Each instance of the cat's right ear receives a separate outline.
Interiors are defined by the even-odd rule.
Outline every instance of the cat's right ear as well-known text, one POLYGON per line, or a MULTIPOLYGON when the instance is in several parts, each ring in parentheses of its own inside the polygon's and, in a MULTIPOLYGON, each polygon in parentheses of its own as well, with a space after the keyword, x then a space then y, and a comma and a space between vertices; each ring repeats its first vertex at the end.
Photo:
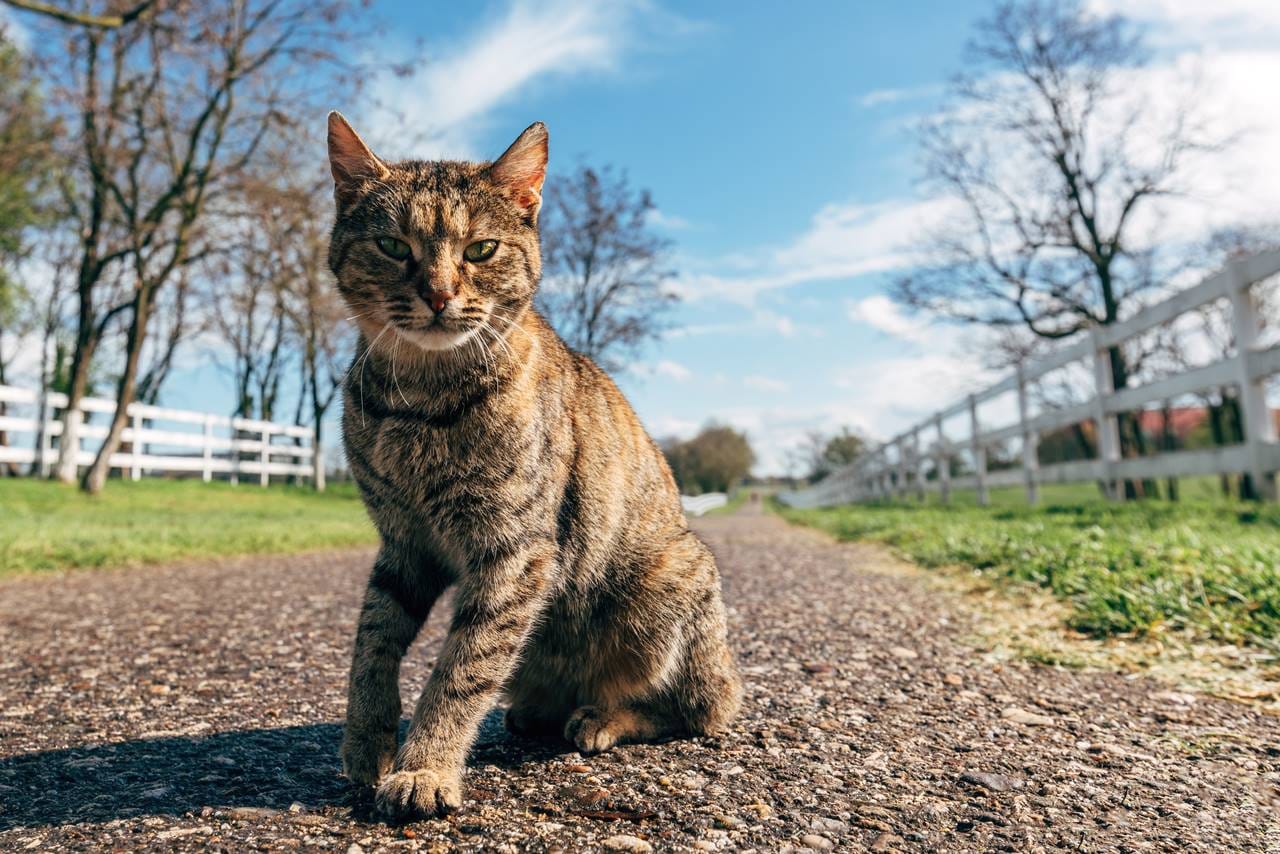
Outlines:
POLYGON ((328 150, 331 170, 335 183, 335 192, 340 202, 346 201, 355 185, 364 180, 381 180, 389 174, 388 168, 369 148, 340 113, 333 111, 328 114, 328 150))

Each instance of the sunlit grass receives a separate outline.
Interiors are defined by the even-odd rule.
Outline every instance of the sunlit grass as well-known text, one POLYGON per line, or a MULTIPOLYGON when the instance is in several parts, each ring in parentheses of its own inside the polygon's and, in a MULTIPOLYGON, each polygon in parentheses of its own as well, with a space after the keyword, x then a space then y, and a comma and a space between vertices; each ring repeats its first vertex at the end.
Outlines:
MULTIPOLYGON (((810 510, 780 510, 788 519, 827 530, 841 538, 875 540, 892 546, 925 567, 964 566, 1000 582, 1030 584, 1045 588, 1071 605, 1070 627, 1097 636, 1185 631, 1210 640, 1280 646, 1280 508, 1199 496, 1179 502, 1149 501, 1114 505, 1099 499, 1096 489, 1087 488, 1063 495, 1050 493, 1043 504, 1031 509, 1015 494, 998 494, 990 508, 980 508, 965 500, 950 506, 902 502, 810 510)), ((1210 483, 1194 494, 1211 495, 1210 483)))
POLYGON ((0 573, 81 567, 109 567, 159 563, 189 557, 289 552, 377 543, 376 534, 352 485, 338 483, 320 495, 305 487, 241 485, 164 480, 110 481, 100 496, 90 497, 67 485, 27 479, 0 479, 0 573))

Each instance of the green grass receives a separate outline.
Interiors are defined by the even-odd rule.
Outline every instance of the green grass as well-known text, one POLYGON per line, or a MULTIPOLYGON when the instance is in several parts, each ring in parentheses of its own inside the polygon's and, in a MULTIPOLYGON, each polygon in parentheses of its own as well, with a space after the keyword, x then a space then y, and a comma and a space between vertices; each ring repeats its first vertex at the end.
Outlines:
MULTIPOLYGON (((841 538, 885 542, 925 567, 962 566, 1000 583, 1036 585, 1070 604, 1070 627, 1098 637, 1130 633, 1138 635, 1185 630, 1199 638, 1232 643, 1252 643, 1280 650, 1280 507, 1234 502, 1219 498, 1193 497, 1178 503, 1154 501, 1112 505, 1099 499, 1095 488, 1049 491, 1043 504, 1030 509, 1014 489, 993 496, 993 507, 979 508, 970 501, 957 501, 956 505, 891 503, 808 510, 779 509, 787 519, 821 528, 841 538)), ((1211 495, 1210 483, 1185 495, 1211 495)))
POLYGON ((158 563, 189 557, 288 552, 376 543, 377 539, 353 485, 335 484, 319 495, 307 488, 238 486, 215 482, 146 480, 135 482, 110 480, 100 496, 90 497, 67 485, 25 479, 0 479, 0 574, 79 567, 110 567, 158 563))

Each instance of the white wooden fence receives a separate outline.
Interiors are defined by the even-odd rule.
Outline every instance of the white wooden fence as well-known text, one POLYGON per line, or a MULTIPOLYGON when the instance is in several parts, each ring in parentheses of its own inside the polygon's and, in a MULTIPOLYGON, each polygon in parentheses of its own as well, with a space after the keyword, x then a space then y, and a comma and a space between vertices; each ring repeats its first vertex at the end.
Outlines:
MULTIPOLYGON (((129 425, 123 432, 121 449, 110 457, 110 466, 133 480, 160 474, 197 473, 207 482, 218 476, 238 483, 241 477, 254 477, 265 487, 273 475, 313 478, 317 489, 324 489, 324 459, 316 445, 313 428, 151 406, 135 402, 128 406, 129 425)), ((6 414, 0 417, 0 431, 5 434, 7 444, 0 444, 0 463, 35 464, 42 477, 48 475, 55 465, 59 452, 53 441, 62 435, 63 425, 57 412, 68 404, 66 394, 0 385, 0 400, 6 404, 6 414)), ((107 435, 109 421, 116 408, 115 400, 90 398, 82 399, 77 454, 77 465, 90 466, 97 452, 84 446, 85 439, 102 441, 107 435), (107 415, 100 424, 83 419, 96 413, 107 415)))
POLYGON ((1114 499, 1124 479, 1247 473, 1262 497, 1276 499, 1276 472, 1280 470, 1280 453, 1276 425, 1266 401, 1265 381, 1280 371, 1280 346, 1259 346, 1260 320, 1252 287, 1280 271, 1280 250, 1232 262, 1224 270, 1118 324, 1094 328, 1090 335, 1037 360, 1024 363, 1002 381, 943 410, 884 443, 809 488, 779 496, 785 503, 799 507, 828 506, 853 502, 937 491, 945 502, 954 489, 975 489, 979 504, 986 504, 990 487, 1022 485, 1033 504, 1042 483, 1099 482, 1114 499), (1174 451, 1121 459, 1117 415, 1184 395, 1225 387, 1237 388, 1244 436, 1242 444, 1195 450, 1174 451), (1234 355, 1136 387, 1112 389, 1110 349, 1222 298, 1229 302, 1235 345, 1234 355), (1093 382, 1091 400, 1033 414, 1029 402, 1028 386, 1048 373, 1078 363, 1091 363, 1093 382), (1098 441, 1098 458, 1040 466, 1037 450, 1040 434, 1092 420, 1098 441), (1017 422, 991 429, 979 418, 979 406, 1011 392, 1017 394, 1017 422), (988 448, 1011 439, 1021 439, 1021 467, 988 473, 988 448), (973 475, 952 478, 950 461, 964 449, 971 453, 973 475), (967 438, 954 442, 943 429, 945 420, 967 415, 967 438))
POLYGON ((729 502, 726 493, 715 493, 707 493, 697 496, 681 496, 682 507, 686 513, 696 516, 701 516, 710 510, 725 506, 729 502))

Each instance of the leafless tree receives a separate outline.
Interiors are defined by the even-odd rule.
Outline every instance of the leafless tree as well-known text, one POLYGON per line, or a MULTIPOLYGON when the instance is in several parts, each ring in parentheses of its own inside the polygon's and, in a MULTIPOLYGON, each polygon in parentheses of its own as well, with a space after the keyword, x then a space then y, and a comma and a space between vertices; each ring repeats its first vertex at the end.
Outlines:
POLYGON ((542 217, 544 275, 538 305, 571 347, 591 357, 608 370, 619 370, 648 343, 665 332, 668 312, 678 297, 664 286, 674 274, 667 268, 670 242, 652 231, 650 222, 656 206, 646 190, 633 190, 624 174, 581 166, 569 176, 548 182, 542 217))
MULTIPOLYGON (((906 305, 964 322, 999 328, 1020 328, 1038 339, 1057 340, 1125 319, 1163 282, 1169 263, 1140 238, 1142 218, 1159 216, 1156 200, 1184 191, 1183 179, 1196 157, 1226 144, 1203 127, 1190 95, 1172 111, 1161 110, 1130 83, 1147 58, 1141 34, 1122 18, 1094 16, 1077 0, 1021 0, 999 4, 992 16, 979 24, 968 49, 969 69, 957 78, 944 111, 921 128, 928 185, 956 203, 956 213, 925 239, 922 265, 899 281, 894 293, 906 305)), ((1110 351, 1114 387, 1125 388, 1133 371, 1133 355, 1118 346, 1110 351)), ((1122 448, 1126 454, 1141 453, 1143 438, 1134 417, 1121 417, 1122 448)))
POLYGON ((65 32, 65 45, 50 45, 44 68, 60 89, 67 118, 75 127, 73 156, 82 174, 68 184, 67 202, 81 239, 77 281, 77 328, 59 477, 74 480, 77 414, 88 383, 89 367, 105 336, 117 323, 124 326, 123 363, 115 393, 119 402, 107 438, 81 484, 90 493, 101 489, 125 425, 127 405, 135 396, 140 361, 157 298, 190 265, 216 249, 218 230, 202 227, 257 154, 264 139, 309 90, 300 75, 337 62, 335 47, 346 31, 340 16, 348 4, 339 0, 241 0, 213 5, 184 0, 165 0, 119 27, 76 26, 65 32))
POLYGON ((2 2, 16 9, 41 15, 61 23, 81 27, 110 30, 125 26, 147 15, 157 4, 157 0, 144 0, 117 12, 105 12, 101 14, 77 11, 37 0, 0 0, 2 2))
MULTIPOLYGON (((315 432, 315 447, 322 447, 324 418, 335 399, 342 383, 354 333, 354 325, 349 321, 345 304, 333 284, 327 262, 328 234, 326 213, 331 205, 327 180, 322 183, 323 193, 302 191, 295 198, 296 217, 292 231, 291 267, 293 278, 288 309, 297 348, 300 385, 296 423, 310 425, 315 432)), ((316 484, 323 484, 323 471, 316 471, 316 484)))

